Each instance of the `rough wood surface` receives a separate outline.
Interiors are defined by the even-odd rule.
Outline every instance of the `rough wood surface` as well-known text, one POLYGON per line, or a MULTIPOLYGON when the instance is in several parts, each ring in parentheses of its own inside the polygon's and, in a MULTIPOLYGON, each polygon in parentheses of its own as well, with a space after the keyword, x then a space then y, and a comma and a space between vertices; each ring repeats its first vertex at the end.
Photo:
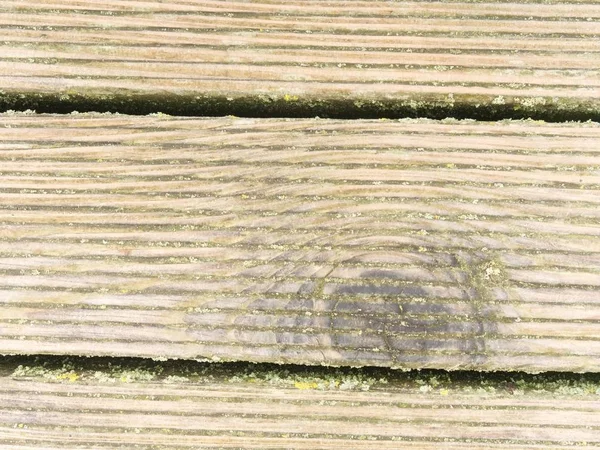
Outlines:
POLYGON ((557 120, 573 118, 597 120, 600 115, 600 3, 596 1, 493 2, 427 1, 394 2, 386 1, 251 1, 104 1, 100 3, 81 0, 1 0, 0 13, 0 107, 12 109, 27 107, 45 112, 66 112, 99 109, 133 113, 166 112, 191 115, 228 114, 234 111, 260 115, 289 114, 370 117, 418 115, 442 118, 447 116, 476 118, 529 117, 557 120))
POLYGON ((598 395, 577 395, 518 391, 519 395, 496 390, 472 392, 451 389, 395 389, 360 391, 321 390, 308 388, 313 383, 296 383, 296 387, 275 387, 254 382, 220 382, 188 383, 179 381, 168 384, 158 382, 82 381, 71 371, 72 383, 62 376, 62 382, 3 377, 0 390, 0 449, 94 449, 117 448, 158 449, 215 448, 298 449, 369 449, 376 450, 405 448, 427 450, 488 450, 600 448, 600 430, 597 419, 600 414, 598 395))
POLYGON ((533 122, 478 123, 471 121, 370 121, 219 119, 85 115, 62 116, 2 115, 0 124, 0 353, 145 356, 155 358, 197 358, 413 368, 600 371, 600 127, 596 124, 544 124, 533 122))

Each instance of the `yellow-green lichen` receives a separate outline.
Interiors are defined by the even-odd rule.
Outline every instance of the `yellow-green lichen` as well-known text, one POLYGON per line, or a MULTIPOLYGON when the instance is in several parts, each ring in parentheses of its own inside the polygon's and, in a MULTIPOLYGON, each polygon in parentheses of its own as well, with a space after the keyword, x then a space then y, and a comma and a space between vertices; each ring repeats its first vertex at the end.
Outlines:
POLYGON ((283 100, 286 102, 297 102, 299 99, 299 97, 295 95, 286 94, 283 96, 283 100))

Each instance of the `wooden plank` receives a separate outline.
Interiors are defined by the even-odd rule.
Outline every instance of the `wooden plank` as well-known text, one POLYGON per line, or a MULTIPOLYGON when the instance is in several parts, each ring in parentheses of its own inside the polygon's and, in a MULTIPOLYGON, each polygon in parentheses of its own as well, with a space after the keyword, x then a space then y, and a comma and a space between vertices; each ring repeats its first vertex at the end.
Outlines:
POLYGON ((196 366, 178 362, 173 367, 160 363, 96 364, 93 369, 71 359, 66 365, 22 365, 0 378, 0 449, 30 449, 112 448, 116 445, 145 449, 224 448, 372 449, 377 450, 402 448, 435 449, 537 449, 600 448, 600 429, 597 418, 600 413, 599 383, 570 376, 564 379, 525 377, 521 374, 505 375, 461 382, 460 378, 438 373, 420 373, 345 371, 334 370, 320 371, 268 368, 254 365, 232 369, 222 365, 196 366), (178 376, 168 375, 176 365, 178 376))
POLYGON ((213 1, 175 2, 110 0, 99 5, 79 0, 24 2, 20 0, 1 0, 0 5, 0 109, 35 109, 39 112, 59 112, 105 110, 141 114, 160 111, 180 115, 257 115, 261 116, 398 117, 414 116, 483 118, 487 119, 533 117, 548 120, 597 120, 600 115, 600 3, 596 0, 582 0, 507 3, 502 1, 337 1, 324 3, 319 1, 213 1))
POLYGON ((0 353, 132 356, 410 368, 600 371, 600 127, 596 124, 548 124, 530 121, 491 123, 422 120, 360 121, 214 118, 177 118, 166 116, 48 115, 4 114, 0 131, 0 353))

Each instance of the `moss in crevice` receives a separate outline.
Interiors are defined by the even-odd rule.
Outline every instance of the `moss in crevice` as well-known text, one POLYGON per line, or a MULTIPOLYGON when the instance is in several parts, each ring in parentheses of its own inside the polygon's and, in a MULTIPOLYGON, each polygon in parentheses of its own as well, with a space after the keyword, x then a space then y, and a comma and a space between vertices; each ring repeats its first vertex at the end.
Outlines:
POLYGON ((136 115, 145 115, 158 112, 176 116, 220 116, 233 115, 243 117, 283 117, 294 118, 315 117, 343 119, 406 118, 419 118, 443 119, 448 117, 486 121, 495 121, 505 119, 530 119, 552 122, 600 120, 600 103, 596 101, 568 98, 545 97, 460 95, 421 95, 408 98, 366 98, 349 95, 332 98, 318 98, 287 93, 235 96, 191 93, 183 94, 166 93, 158 94, 125 91, 121 92, 91 93, 71 91, 59 93, 17 93, 0 91, 0 112, 11 110, 21 111, 30 109, 40 113, 108 112, 136 115))
POLYGON ((141 358, 128 358, 41 356, 33 357, 10 356, 0 359, 0 376, 16 379, 38 379, 52 382, 73 383, 154 383, 205 384, 216 383, 264 385, 305 390, 365 390, 408 391, 418 393, 438 393, 442 396, 463 393, 510 395, 541 394, 600 397, 600 374, 576 374, 551 372, 533 375, 520 372, 488 372, 428 370, 399 371, 391 369, 367 367, 363 368, 333 368, 286 365, 246 363, 209 363, 186 360, 155 361, 141 358))

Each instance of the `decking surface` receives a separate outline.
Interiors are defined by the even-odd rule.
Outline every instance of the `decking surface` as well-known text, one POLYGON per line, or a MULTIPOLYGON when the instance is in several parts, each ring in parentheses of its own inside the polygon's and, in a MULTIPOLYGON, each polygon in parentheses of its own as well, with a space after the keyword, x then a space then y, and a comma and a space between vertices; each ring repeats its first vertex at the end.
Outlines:
POLYGON ((0 2, 0 107, 11 109, 28 108, 49 112, 69 112, 73 110, 107 110, 133 113, 164 112, 193 115, 225 115, 237 110, 261 116, 327 115, 331 117, 424 116, 442 118, 449 116, 477 118, 533 117, 552 120, 597 119, 600 114, 600 4, 596 1, 492 2, 426 1, 395 2, 383 1, 258 1, 254 2, 190 1, 107 1, 103 2, 42 0, 33 2, 4 0, 0 2))
POLYGON ((336 449, 559 450, 600 447, 600 128, 600 2, 592 0, 506 2, 464 1, 306 1, 0 0, 0 111, 28 109, 59 114, 0 114, 0 356, 0 450, 137 448, 142 449, 336 449), (407 373, 386 368, 545 372, 598 372, 587 376, 505 374, 416 371, 407 373), (333 366, 383 366, 362 370, 256 365, 254 361, 333 366), (406 117, 467 118, 476 120, 386 120, 406 117), (110 111, 134 115, 80 114, 72 111, 110 111), (250 361, 229 366, 217 361, 250 361))
POLYGON ((595 124, 547 124, 532 122, 477 123, 472 121, 358 121, 104 116, 100 115, 2 115, 0 133, 0 300, 0 353, 101 355, 424 368, 541 371, 545 370, 600 371, 600 128, 595 124))

